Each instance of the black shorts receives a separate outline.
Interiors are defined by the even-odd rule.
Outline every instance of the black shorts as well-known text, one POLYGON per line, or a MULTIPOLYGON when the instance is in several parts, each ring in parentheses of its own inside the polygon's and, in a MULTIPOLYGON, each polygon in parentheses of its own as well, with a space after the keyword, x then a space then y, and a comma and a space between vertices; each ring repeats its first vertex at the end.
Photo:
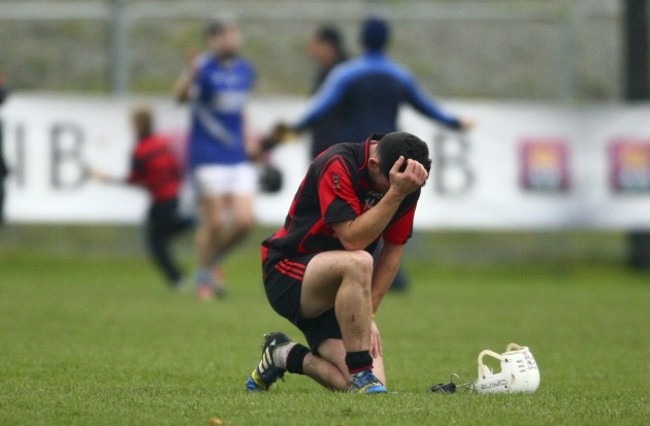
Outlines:
POLYGON ((317 349, 320 343, 329 338, 341 339, 342 335, 336 318, 334 308, 327 311, 318 317, 310 319, 302 319, 300 313, 300 299, 303 275, 307 265, 316 254, 310 254, 289 258, 281 259, 280 261, 268 262, 263 265, 263 273, 265 292, 270 303, 275 311, 298 327, 303 333, 312 352, 318 354, 317 349))

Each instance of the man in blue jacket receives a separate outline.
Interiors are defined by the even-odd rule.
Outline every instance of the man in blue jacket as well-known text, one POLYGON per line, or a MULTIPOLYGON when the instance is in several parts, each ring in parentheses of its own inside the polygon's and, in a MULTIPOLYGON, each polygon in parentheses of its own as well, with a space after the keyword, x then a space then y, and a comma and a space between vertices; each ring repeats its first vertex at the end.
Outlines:
POLYGON ((296 130, 305 130, 326 114, 335 109, 339 111, 341 119, 338 125, 338 137, 331 144, 342 142, 363 142, 372 132, 389 133, 397 130, 397 118, 400 105, 407 103, 424 115, 451 129, 464 130, 472 126, 470 120, 459 118, 442 110, 433 99, 420 88, 411 74, 403 67, 386 56, 384 52, 389 42, 390 29, 386 21, 376 18, 370 18, 363 23, 359 39, 365 52, 360 57, 346 62, 338 66, 330 73, 318 92, 314 96, 307 110, 294 126, 296 130))

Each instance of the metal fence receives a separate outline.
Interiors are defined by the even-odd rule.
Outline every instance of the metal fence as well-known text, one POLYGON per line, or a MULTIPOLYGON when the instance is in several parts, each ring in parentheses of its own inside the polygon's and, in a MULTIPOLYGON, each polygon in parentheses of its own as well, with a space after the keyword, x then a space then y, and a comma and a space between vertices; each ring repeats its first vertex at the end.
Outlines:
POLYGON ((184 50, 191 46, 200 46, 199 32, 206 19, 221 14, 236 16, 248 38, 244 53, 257 65, 260 77, 259 93, 307 93, 313 68, 304 51, 304 44, 312 28, 319 23, 334 22, 342 29, 352 53, 356 52, 358 23, 369 14, 385 16, 393 24, 394 36, 390 54, 410 68, 428 89, 441 97, 518 98, 553 100, 617 99, 620 91, 620 2, 607 0, 541 1, 362 1, 182 1, 108 0, 104 1, 0 1, 0 68, 17 89, 30 90, 109 91, 114 93, 167 91, 183 65, 184 50))

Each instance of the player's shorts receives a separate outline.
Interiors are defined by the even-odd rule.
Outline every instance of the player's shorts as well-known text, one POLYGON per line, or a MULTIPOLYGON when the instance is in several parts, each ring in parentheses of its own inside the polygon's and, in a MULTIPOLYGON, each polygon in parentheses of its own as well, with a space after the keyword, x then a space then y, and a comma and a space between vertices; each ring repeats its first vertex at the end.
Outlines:
POLYGON ((300 313, 300 299, 303 275, 307 265, 316 254, 310 254, 291 258, 286 258, 276 262, 267 262, 263 266, 264 287, 268 300, 275 311, 298 327, 303 333, 313 353, 318 354, 318 345, 328 338, 341 339, 342 335, 335 314, 334 307, 314 319, 302 319, 300 313))
POLYGON ((257 174, 253 165, 247 162, 231 165, 215 164, 207 164, 198 166, 194 172, 194 179, 199 195, 207 196, 236 195, 253 195, 257 190, 257 174))

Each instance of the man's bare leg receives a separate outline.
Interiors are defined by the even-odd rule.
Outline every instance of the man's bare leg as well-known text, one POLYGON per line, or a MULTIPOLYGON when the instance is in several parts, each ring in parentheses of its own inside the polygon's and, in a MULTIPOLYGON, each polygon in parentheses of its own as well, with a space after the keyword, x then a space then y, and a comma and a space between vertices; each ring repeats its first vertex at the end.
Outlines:
POLYGON ((348 387, 349 379, 349 375, 346 368, 342 371, 339 366, 322 357, 309 353, 303 360, 303 373, 323 386, 331 390, 340 391, 345 391, 348 387))
MULTIPOLYGON (((314 256, 308 264, 303 277, 301 295, 301 317, 307 319, 315 318, 334 308, 343 339, 328 339, 321 343, 318 349, 320 356, 315 355, 302 345, 291 342, 283 334, 284 343, 273 348, 269 347, 269 354, 266 358, 271 358, 273 363, 283 371, 307 375, 325 387, 335 390, 343 390, 348 389, 352 372, 368 370, 374 363, 369 353, 371 343, 371 302, 372 258, 370 254, 364 251, 329 251, 314 256), (351 366, 350 353, 362 358, 360 365, 351 366)), ((272 374, 267 386, 256 379, 268 373, 257 374, 253 372, 252 379, 264 390, 278 377, 272 374)), ((375 358, 378 372, 384 380, 383 360, 375 358)), ((258 371, 266 370, 264 356, 258 371)), ((251 383, 249 389, 256 390, 256 386, 251 383)))
POLYGON ((197 271, 195 279, 195 283, 197 287, 197 295, 200 299, 207 300, 212 299, 214 291, 213 264, 218 251, 218 239, 224 228, 223 212, 225 204, 225 200, 224 196, 212 196, 203 196, 199 201, 198 209, 199 207, 200 221, 195 238, 195 247, 197 259, 197 271))
MULTIPOLYGON (((320 357, 313 355, 313 357, 322 359, 324 361, 334 366, 344 378, 346 385, 349 381, 349 375, 345 361, 346 351, 342 341, 338 339, 327 339, 320 344, 318 350, 320 357)), ((386 384, 386 379, 383 360, 383 356, 379 356, 373 359, 373 373, 382 383, 386 384)), ((318 371, 311 372, 313 371, 305 364, 304 370, 306 375, 320 382, 318 379, 318 371)))
POLYGON ((343 342, 347 352, 369 350, 371 341, 370 335, 372 308, 372 304, 370 291, 372 278, 372 256, 364 251, 329 251, 317 255, 308 264, 303 278, 301 296, 301 316, 306 319, 315 318, 334 307, 343 338, 343 342))
POLYGON ((213 259, 221 260, 230 250, 241 242, 250 232, 255 224, 253 205, 254 197, 251 195, 230 195, 224 199, 224 210, 230 215, 230 220, 227 226, 223 226, 215 237, 215 256, 213 259))
MULTIPOLYGON (((342 339, 328 339, 321 343, 318 349, 320 356, 308 354, 304 357, 302 372, 327 387, 334 389, 341 389, 341 383, 350 383, 351 374, 363 371, 372 367, 373 361, 370 356, 372 312, 370 288, 372 279, 372 257, 366 251, 330 251, 315 256, 308 264, 303 278, 301 296, 301 316, 307 319, 316 318, 328 310, 334 308, 338 324, 341 329, 342 339), (340 374, 333 374, 333 366, 340 374)), ((379 358, 377 370, 384 380, 383 360, 379 358)), ((365 387, 358 387, 365 392, 365 387)))
POLYGON ((217 242, 218 236, 224 227, 224 223, 222 215, 225 201, 223 196, 203 196, 199 202, 200 222, 196 234, 195 243, 197 254, 197 265, 199 269, 204 268, 209 268, 214 257, 217 246, 217 242))

